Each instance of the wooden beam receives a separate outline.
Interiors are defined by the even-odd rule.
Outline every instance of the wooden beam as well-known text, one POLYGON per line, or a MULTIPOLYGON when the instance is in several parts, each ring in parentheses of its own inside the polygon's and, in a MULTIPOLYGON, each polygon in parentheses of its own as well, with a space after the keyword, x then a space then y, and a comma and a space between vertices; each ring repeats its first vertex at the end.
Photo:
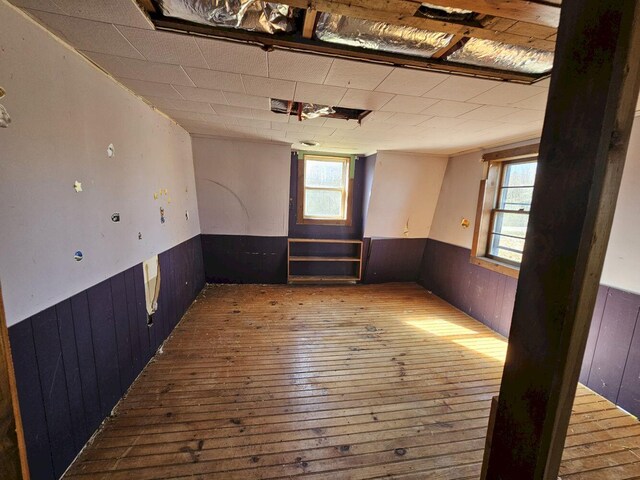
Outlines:
POLYGON ((605 0, 575 0, 563 2, 554 68, 539 154, 538 168, 505 365, 487 467, 487 479, 556 480, 562 453, 618 194, 640 81, 640 1, 612 2, 605 0))
POLYGON ((404 0, 282 0, 280 3, 299 8, 315 10, 368 20, 377 21, 435 31, 467 36, 545 50, 553 51, 555 43, 546 39, 550 35, 546 34, 544 38, 535 38, 532 34, 512 33, 505 31, 498 31, 489 28, 475 27, 452 22, 446 22, 415 16, 419 4, 404 0))
POLYGON ((305 38, 310 39, 313 37, 317 15, 318 12, 316 10, 312 10, 308 9, 305 13, 302 36, 305 38))
POLYGON ((476 12, 509 19, 557 28, 560 15, 560 10, 559 6, 546 3, 536 3, 524 0, 437 0, 436 5, 470 10, 476 12))
POLYGON ((439 59, 446 59, 450 54, 459 49, 464 45, 465 41, 465 37, 461 35, 455 35, 451 40, 449 44, 434 53, 430 58, 439 59))
POLYGON ((3 479, 18 479, 29 480, 29 474, 24 437, 21 420, 14 372, 1 289, 0 287, 0 471, 3 479))

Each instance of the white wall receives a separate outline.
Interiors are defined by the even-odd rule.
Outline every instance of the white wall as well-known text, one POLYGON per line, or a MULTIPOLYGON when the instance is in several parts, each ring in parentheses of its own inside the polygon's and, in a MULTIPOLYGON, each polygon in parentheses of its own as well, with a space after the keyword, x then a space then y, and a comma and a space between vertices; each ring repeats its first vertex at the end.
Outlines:
POLYGON ((0 277, 9 325, 28 317, 187 239, 200 232, 196 200, 190 137, 184 130, 157 112, 4 1, 0 1, 0 84, 8 93, 0 102, 9 110, 13 120, 9 128, 0 131, 0 277), (107 158, 106 149, 111 142, 116 150, 115 158, 107 158), (166 188, 169 194, 154 201, 153 193, 166 188), (161 225, 159 210, 161 205, 165 207, 167 222, 161 225), (73 188, 75 180, 82 181, 83 192, 77 194, 73 188), (121 223, 113 223, 110 218, 113 212, 121 213, 121 223), (85 253, 81 263, 73 259, 76 250, 85 253), (185 209, 190 211, 190 220, 185 219, 185 209))
POLYGON ((364 236, 369 237, 404 238, 426 238, 429 233, 447 163, 447 157, 384 151, 379 151, 377 155, 369 203, 366 216, 364 236))
POLYGON ((211 138, 194 136, 192 140, 198 201, 202 230, 202 234, 219 234, 265 236, 288 236, 289 192, 291 156, 291 146, 285 144, 263 143, 232 139, 211 138))
POLYGON ((640 117, 635 117, 634 122, 614 218, 611 235, 601 279, 601 283, 624 290, 640 293, 640 250, 637 245, 640 238, 640 117))
MULTIPOLYGON (((610 240, 601 280, 602 284, 628 291, 640 293, 640 251, 637 247, 637 240, 640 236, 640 216, 638 212, 640 204, 640 117, 636 117, 632 133, 610 240)), ((429 238, 471 249, 479 186, 482 175, 481 157, 483 152, 479 151, 462 155, 451 157, 448 164, 431 232, 429 238), (468 229, 461 228, 460 221, 466 217, 472 222, 468 229)))

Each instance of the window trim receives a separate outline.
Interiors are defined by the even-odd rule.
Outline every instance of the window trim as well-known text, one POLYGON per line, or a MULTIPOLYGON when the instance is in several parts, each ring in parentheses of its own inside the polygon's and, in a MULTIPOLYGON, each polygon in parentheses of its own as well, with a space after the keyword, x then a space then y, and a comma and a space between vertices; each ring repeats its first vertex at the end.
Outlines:
POLYGON ((470 259, 471 263, 514 278, 518 278, 520 265, 498 258, 489 256, 489 244, 497 198, 501 188, 503 167, 504 162, 521 162, 537 160, 538 156, 539 144, 533 144, 520 147, 512 148, 494 152, 483 155, 484 171, 479 190, 473 239, 470 259))
POLYGON ((302 154, 298 159, 297 186, 297 208, 296 223, 300 225, 316 225, 339 226, 351 226, 353 213, 353 192, 354 180, 351 174, 352 164, 353 160, 351 156, 345 155, 302 154), (304 180, 305 164, 305 159, 310 159, 330 161, 343 161, 346 165, 346 172, 345 185, 344 189, 328 189, 343 191, 345 209, 346 209, 346 219, 335 219, 309 218, 304 216, 305 188, 304 180))

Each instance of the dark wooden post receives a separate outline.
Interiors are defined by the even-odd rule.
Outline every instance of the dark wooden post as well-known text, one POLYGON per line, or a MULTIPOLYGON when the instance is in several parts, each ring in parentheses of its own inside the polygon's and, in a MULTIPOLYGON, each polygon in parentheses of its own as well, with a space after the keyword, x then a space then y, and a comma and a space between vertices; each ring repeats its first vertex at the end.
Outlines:
POLYGON ((21 421, 14 373, 1 289, 0 287, 0 473, 3 479, 12 480, 29 480, 29 475, 21 421))
POLYGON ((537 177, 503 377, 486 469, 486 478, 492 480, 556 480, 614 212, 640 83, 640 1, 563 0, 556 54, 540 149, 537 177))

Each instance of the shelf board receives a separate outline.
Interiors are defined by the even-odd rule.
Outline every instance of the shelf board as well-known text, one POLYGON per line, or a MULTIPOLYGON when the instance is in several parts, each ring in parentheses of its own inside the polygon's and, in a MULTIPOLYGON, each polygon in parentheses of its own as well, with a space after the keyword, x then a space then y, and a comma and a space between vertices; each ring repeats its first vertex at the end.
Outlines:
POLYGON ((288 238, 289 243, 335 243, 358 244, 362 244, 362 240, 337 239, 319 239, 297 238, 288 238))
POLYGON ((357 282, 359 278, 354 276, 342 275, 311 276, 303 275, 290 275, 288 279, 288 283, 347 283, 357 282))
POLYGON ((291 261, 306 262, 359 262, 361 258, 357 257, 339 257, 317 256, 290 256, 289 259, 291 261))

